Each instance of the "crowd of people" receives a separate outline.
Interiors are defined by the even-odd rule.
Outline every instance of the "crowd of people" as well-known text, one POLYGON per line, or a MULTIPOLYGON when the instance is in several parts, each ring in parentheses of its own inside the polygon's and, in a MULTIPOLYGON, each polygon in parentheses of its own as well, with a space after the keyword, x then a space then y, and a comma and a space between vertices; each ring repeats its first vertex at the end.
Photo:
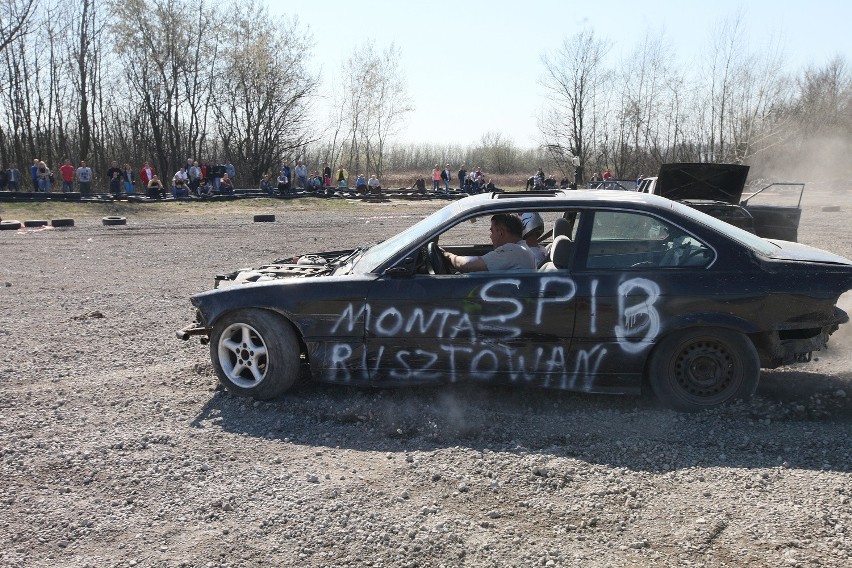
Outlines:
MULTIPOLYGON (((148 160, 137 170, 128 163, 121 164, 113 160, 104 177, 107 192, 115 197, 141 195, 151 198, 187 198, 191 196, 204 197, 233 194, 237 172, 230 160, 223 164, 209 164, 204 160, 196 160, 189 158, 172 176, 160 176, 148 160)), ((350 186, 350 174, 341 163, 335 170, 326 161, 311 173, 301 159, 293 168, 285 159, 277 174, 267 173, 260 179, 259 190, 272 195, 290 195, 298 191, 326 192, 330 190, 349 189, 364 193, 381 193, 382 185, 377 176, 358 174, 350 186)), ((74 168, 70 159, 65 159, 55 174, 43 160, 34 159, 30 170, 31 192, 52 193, 56 184, 63 193, 78 192, 82 195, 91 195, 95 177, 92 168, 82 161, 74 168)), ((492 180, 486 178, 480 167, 468 172, 463 164, 454 175, 448 163, 443 169, 436 163, 432 173, 432 192, 448 194, 456 179, 459 190, 471 194, 496 189, 492 180)), ((7 169, 0 171, 0 191, 30 191, 15 163, 10 163, 7 169)), ((413 179, 411 188, 422 193, 427 192, 427 184, 423 176, 413 179)))
MULTIPOLYGON (((128 162, 121 165, 114 159, 105 174, 106 191, 114 196, 142 195, 153 198, 165 198, 169 195, 179 198, 195 195, 202 197, 218 194, 226 195, 233 194, 236 169, 229 160, 224 164, 212 165, 203 160, 188 159, 168 181, 163 180, 147 160, 137 172, 128 162)), ((7 169, 0 170, 0 191, 30 191, 51 194, 56 183, 64 193, 78 192, 82 195, 91 195, 94 178, 93 170, 82 160, 75 169, 70 159, 65 159, 57 172, 52 171, 44 161, 35 158, 30 169, 31 186, 25 184, 16 163, 10 163, 7 169)))
MULTIPOLYGON (((335 170, 326 162, 318 169, 309 174, 306 165, 300 160, 293 170, 286 160, 276 176, 270 173, 265 174, 260 181, 259 190, 272 195, 291 195, 298 191, 319 192, 342 190, 352 190, 362 193, 380 193, 382 188, 381 182, 376 175, 357 174, 352 183, 349 173, 341 163, 335 170)), ((436 163, 432 173, 432 191, 438 193, 448 193, 457 180, 458 190, 473 194, 496 189, 492 180, 486 178, 480 167, 468 173, 463 164, 455 174, 451 171, 449 163, 442 169, 436 163)), ((410 188, 421 193, 427 193, 427 183, 423 176, 419 176, 412 181, 410 188)))

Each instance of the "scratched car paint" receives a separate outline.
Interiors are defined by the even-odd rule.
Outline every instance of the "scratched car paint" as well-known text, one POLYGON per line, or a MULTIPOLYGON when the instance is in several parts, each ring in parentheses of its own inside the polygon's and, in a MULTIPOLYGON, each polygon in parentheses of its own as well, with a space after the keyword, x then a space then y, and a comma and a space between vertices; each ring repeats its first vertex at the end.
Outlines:
POLYGON ((306 363, 314 380, 349 385, 391 386, 455 382, 467 380, 600 393, 636 394, 649 387, 665 405, 681 410, 700 410, 750 396, 758 384, 760 369, 806 362, 849 317, 835 305, 840 295, 852 287, 852 260, 796 243, 763 239, 678 203, 657 196, 630 193, 571 190, 542 193, 486 194, 455 201, 395 236, 369 247, 282 259, 268 265, 217 276, 215 289, 192 296, 197 320, 177 333, 184 340, 196 334, 209 343, 213 365, 221 382, 234 393, 267 400, 285 393, 306 363), (551 248, 552 264, 540 270, 451 274, 437 245, 460 255, 479 255, 490 250, 486 221, 496 212, 539 211, 552 227, 539 240, 551 248))

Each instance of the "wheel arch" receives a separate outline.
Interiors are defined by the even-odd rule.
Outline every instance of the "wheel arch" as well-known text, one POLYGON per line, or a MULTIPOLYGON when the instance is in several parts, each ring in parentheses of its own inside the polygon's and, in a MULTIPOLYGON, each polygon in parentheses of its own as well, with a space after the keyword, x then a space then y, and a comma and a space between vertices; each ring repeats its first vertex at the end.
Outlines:
POLYGON ((704 313, 688 314, 668 320, 655 337, 653 346, 648 352, 643 368, 642 391, 650 390, 649 377, 650 367, 654 352, 658 349, 664 339, 678 333, 683 333, 692 329, 719 328, 741 333, 751 342, 763 362, 763 355, 765 351, 763 338, 767 332, 757 327, 753 323, 731 314, 712 312, 714 313, 704 313))
MULTIPOLYGON (((755 391, 760 378, 760 354, 754 336, 732 327, 712 325, 695 325, 688 327, 683 327, 658 337, 645 362, 642 383, 643 392, 652 392, 664 405, 676 410, 688 412, 706 409, 735 400, 749 398, 755 391), (737 369, 731 393, 714 401, 702 401, 677 387, 673 389, 668 386, 674 377, 662 369, 672 363, 666 363, 670 349, 672 355, 679 354, 681 347, 699 345, 706 342, 709 337, 710 342, 722 345, 725 353, 734 354, 737 369)), ((694 377, 691 365, 688 364, 681 368, 689 370, 688 374, 694 377)), ((710 394, 711 398, 715 398, 718 392, 710 394)), ((702 368, 697 367, 699 376, 702 368)), ((727 391, 729 386, 722 386, 727 391)))
POLYGON ((309 358, 309 353, 302 328, 297 324, 287 311, 268 306, 246 305, 236 305, 215 312, 215 319, 209 320, 205 319, 206 326, 210 331, 224 317, 234 312, 242 310, 258 310, 276 315, 280 318, 292 329, 299 344, 300 353, 307 359, 309 358))
POLYGON ((668 319, 663 322, 660 330, 655 339, 656 344, 666 336, 692 328, 713 327, 726 329, 739 332, 751 337, 764 331, 751 322, 732 314, 719 312, 685 314, 677 317, 668 319))

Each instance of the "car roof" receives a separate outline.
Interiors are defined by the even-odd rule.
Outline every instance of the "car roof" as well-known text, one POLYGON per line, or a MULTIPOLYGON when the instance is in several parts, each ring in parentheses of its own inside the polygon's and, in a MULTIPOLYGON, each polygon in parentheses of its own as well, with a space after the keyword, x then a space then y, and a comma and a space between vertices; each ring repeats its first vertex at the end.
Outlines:
POLYGON ((500 209, 517 210, 579 206, 592 207, 599 205, 629 205, 652 209, 657 208, 672 209, 673 201, 660 196, 636 192, 629 192, 618 190, 570 190, 566 189, 542 192, 518 192, 488 193, 471 196, 457 201, 458 213, 468 210, 493 209, 496 204, 500 203, 500 209))

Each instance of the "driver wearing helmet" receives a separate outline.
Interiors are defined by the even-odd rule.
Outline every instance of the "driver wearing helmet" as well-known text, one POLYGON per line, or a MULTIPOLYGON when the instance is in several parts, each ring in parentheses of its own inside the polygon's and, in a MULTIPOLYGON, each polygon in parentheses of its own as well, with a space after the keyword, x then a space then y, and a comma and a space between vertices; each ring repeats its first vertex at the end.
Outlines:
POLYGON ((548 258, 544 248, 539 245, 538 240, 544 232, 544 222, 540 214, 536 212, 525 212, 520 217, 523 224, 523 230, 522 237, 533 254, 535 258, 536 268, 540 268, 548 258))

